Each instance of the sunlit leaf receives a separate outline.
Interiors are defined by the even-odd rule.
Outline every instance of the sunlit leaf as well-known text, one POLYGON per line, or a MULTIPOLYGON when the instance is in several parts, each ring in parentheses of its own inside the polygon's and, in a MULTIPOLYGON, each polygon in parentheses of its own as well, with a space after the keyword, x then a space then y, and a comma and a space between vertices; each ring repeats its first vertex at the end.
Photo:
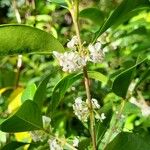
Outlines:
POLYGON ((35 84, 36 83, 34 83, 27 85, 27 86, 23 92, 22 95, 21 99, 22 101, 23 102, 27 100, 33 100, 33 98, 37 88, 35 84))
POLYGON ((41 52, 41 53, 45 52, 49 53, 56 50, 58 51, 62 51, 64 50, 62 45, 50 34, 39 29, 32 27, 24 25, 1 25, 0 28, 0 54, 1 56, 17 54, 30 53, 37 52, 41 52))
POLYGON ((93 41, 96 41, 97 38, 108 29, 113 26, 117 26, 116 27, 130 18, 138 14, 138 12, 148 9, 150 8, 146 5, 150 5, 150 3, 148 1, 144 0, 143 1, 139 0, 123 0, 121 4, 112 12, 103 24, 96 33, 93 41), (148 7, 145 7, 146 6, 148 7))
POLYGON ((23 90, 23 88, 19 87, 13 91, 8 99, 9 102, 8 107, 8 111, 9 113, 14 112, 20 105, 21 107, 22 101, 21 103, 21 98, 23 90))

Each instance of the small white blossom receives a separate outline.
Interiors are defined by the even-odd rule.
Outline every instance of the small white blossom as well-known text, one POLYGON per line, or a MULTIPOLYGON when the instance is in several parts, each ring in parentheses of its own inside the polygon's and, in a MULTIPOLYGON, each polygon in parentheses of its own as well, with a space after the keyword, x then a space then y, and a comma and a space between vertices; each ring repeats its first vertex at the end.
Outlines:
POLYGON ((18 55, 18 59, 17 66, 19 69, 22 65, 22 55, 18 55))
POLYGON ((103 53, 102 47, 100 42, 95 43, 94 45, 90 44, 88 47, 90 54, 90 61, 94 63, 99 63, 103 60, 104 56, 104 51, 103 53))
POLYGON ((87 120, 89 116, 89 110, 86 102, 82 101, 82 99, 83 98, 79 97, 75 99, 75 104, 74 102, 73 109, 75 114, 78 118, 80 120, 84 122, 87 122, 87 120))
POLYGON ((104 113, 101 114, 101 119, 104 120, 106 119, 106 117, 104 113))
POLYGON ((46 116, 42 116, 43 126, 44 130, 45 129, 50 126, 51 119, 50 118, 46 116))
POLYGON ((84 66, 86 65, 86 60, 85 58, 80 56, 77 52, 71 52, 73 51, 69 52, 61 53, 54 51, 53 53, 56 58, 58 59, 59 63, 62 68, 62 69, 64 72, 68 72, 70 73, 76 71, 80 69, 84 66))
POLYGON ((36 142, 41 141, 42 143, 44 135, 42 132, 43 131, 37 130, 33 131, 31 131, 30 134, 33 141, 36 142))
POLYGON ((100 105, 99 105, 97 100, 93 98, 90 100, 92 100, 92 104, 94 109, 99 109, 100 107, 100 105))
POLYGON ((77 36, 73 36, 71 40, 67 43, 67 47, 73 50, 76 50, 76 46, 78 45, 78 42, 79 44, 77 36))
POLYGON ((79 139, 75 137, 74 137, 73 141, 73 145, 74 147, 78 147, 79 141, 79 139))
POLYGON ((95 116, 96 119, 101 121, 102 123, 103 121, 103 120, 107 119, 106 118, 105 114, 103 113, 100 115, 97 113, 95 116))
POLYGON ((53 139, 49 139, 48 141, 50 150, 63 150, 63 148, 59 142, 54 138, 53 139))

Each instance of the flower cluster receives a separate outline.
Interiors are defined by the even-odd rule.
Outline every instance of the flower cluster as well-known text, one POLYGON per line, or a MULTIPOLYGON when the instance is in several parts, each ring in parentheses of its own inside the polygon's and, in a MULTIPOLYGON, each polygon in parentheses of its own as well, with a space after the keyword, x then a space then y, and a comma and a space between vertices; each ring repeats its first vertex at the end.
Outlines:
POLYGON ((38 141, 43 142, 47 137, 47 136, 43 131, 39 130, 34 130, 36 131, 31 131, 30 134, 31 137, 34 142, 40 142, 38 141))
POLYGON ((53 54, 57 59, 58 60, 61 67, 64 72, 68 72, 70 73, 76 71, 80 69, 84 66, 85 66, 88 61, 90 61, 94 63, 99 63, 103 61, 104 55, 101 44, 100 42, 95 43, 94 45, 90 44, 88 47, 88 51, 86 55, 82 56, 84 55, 79 54, 78 50, 77 52, 77 47, 79 46, 79 42, 77 36, 75 36, 67 43, 67 47, 72 51, 64 52, 66 53, 61 53, 54 51, 53 54))
POLYGON ((89 60, 94 63, 98 63, 102 62, 102 61, 104 57, 104 52, 102 50, 102 46, 100 42, 95 43, 94 45, 90 44, 88 47, 90 54, 90 59, 89 60))
POLYGON ((58 142, 56 138, 51 138, 53 139, 49 139, 48 143, 49 143, 50 150, 63 150, 63 148, 60 142, 58 142))
POLYGON ((78 118, 80 120, 84 122, 87 122, 87 118, 89 117, 89 111, 88 106, 86 102, 82 101, 82 99, 83 98, 79 97, 75 99, 75 104, 74 102, 73 109, 75 114, 78 118))
POLYGON ((101 122, 104 122, 102 121, 106 119, 106 117, 104 113, 103 112, 100 116, 98 113, 95 115, 95 118, 101 122))
POLYGON ((78 54, 77 52, 73 52, 73 51, 63 53, 59 53, 55 51, 53 53, 56 58, 58 59, 59 63, 62 68, 62 69, 64 72, 68 72, 70 73, 80 69, 84 66, 86 65, 86 59, 78 54))
MULTIPOLYGON (((75 99, 75 102, 73 106, 74 113, 78 118, 80 120, 84 122, 87 122, 90 112, 89 109, 87 102, 83 101, 81 97, 79 97, 75 99)), ((100 107, 100 105, 99 105, 97 100, 93 98, 90 100, 92 101, 92 105, 94 109, 99 109, 100 107)), ((106 118, 103 112, 100 116, 98 113, 96 113, 95 118, 101 121, 101 122, 106 118)))

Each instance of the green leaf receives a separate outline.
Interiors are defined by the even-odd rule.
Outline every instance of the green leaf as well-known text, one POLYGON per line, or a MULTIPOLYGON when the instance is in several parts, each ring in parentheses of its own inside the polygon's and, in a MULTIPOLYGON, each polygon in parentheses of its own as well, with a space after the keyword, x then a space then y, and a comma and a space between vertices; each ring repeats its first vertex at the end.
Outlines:
POLYGON ((4 146, 1 150, 15 150, 20 147, 25 145, 29 143, 26 143, 14 141, 12 142, 11 142, 4 146))
POLYGON ((144 60, 130 68, 124 71, 118 75, 115 79, 113 83, 112 90, 115 94, 123 98, 126 98, 127 93, 130 83, 132 79, 135 68, 139 65, 144 61, 147 59, 144 59, 144 60))
POLYGON ((45 100, 46 96, 46 91, 48 82, 50 78, 50 75, 46 75, 46 77, 44 77, 44 78, 39 85, 34 96, 33 100, 39 107, 40 109, 43 105, 43 101, 45 100))
POLYGON ((90 139, 88 138, 81 138, 80 142, 79 143, 78 149, 80 150, 84 150, 88 149, 88 148, 90 144, 90 139))
POLYGON ((106 150, 150 150, 150 145, 147 143, 146 143, 144 139, 137 135, 130 133, 122 133, 124 132, 121 133, 115 137, 115 139, 111 142, 109 143, 105 149, 106 150))
POLYGON ((123 1, 109 16, 103 24, 96 33, 93 41, 96 41, 97 38, 108 29, 113 26, 115 26, 116 27, 130 18, 136 15, 137 15, 137 13, 144 10, 149 9, 149 7, 145 7, 145 6, 150 5, 150 3, 146 0, 140 1, 142 0, 123 0, 123 1))
POLYGON ((61 4, 65 4, 66 3, 65 0, 48 0, 51 2, 61 4))
POLYGON ((147 80, 147 79, 150 75, 150 67, 148 68, 147 69, 144 73, 143 71, 143 73, 139 79, 134 89, 136 90, 139 85, 146 80, 147 80))
POLYGON ((42 129, 43 126, 42 121, 42 116, 38 107, 34 102, 30 100, 26 100, 15 114, 9 118, 4 121, 0 126, 0 130, 2 130, 4 132, 20 132, 36 130, 42 129))
MULTIPOLYGON (((60 102, 63 98, 68 88, 71 87, 72 84, 78 80, 83 78, 83 73, 78 73, 80 74, 75 75, 77 74, 71 74, 67 76, 66 76, 57 83, 53 90, 52 95, 51 101, 50 103, 50 107, 48 109, 48 113, 49 111, 53 112, 56 109, 60 102)), ((99 72, 95 71, 88 71, 89 78, 91 78, 99 81, 106 84, 108 80, 108 78, 99 72)))
POLYGON ((124 109, 123 110, 123 114, 127 115, 136 114, 140 114, 141 113, 141 109, 137 106, 129 102, 128 101, 125 105, 124 109))
POLYGON ((79 80, 82 76, 81 72, 80 74, 76 75, 75 74, 71 74, 67 76, 66 76, 57 83, 53 90, 52 95, 52 96, 49 108, 48 107, 48 112, 54 112, 54 111, 57 107, 59 104, 61 100, 64 96, 67 90, 75 81, 79 80))
POLYGON ((22 95, 21 100, 23 102, 27 100, 33 100, 33 98, 37 88, 35 84, 36 83, 32 83, 28 85, 27 86, 22 95))
POLYGON ((80 17, 89 19, 90 20, 94 23, 98 25, 102 25, 100 24, 102 23, 104 19, 104 15, 103 14, 99 9, 93 8, 87 8, 83 10, 82 10, 79 15, 80 15, 80 17))
POLYGON ((29 53, 38 52, 44 53, 45 52, 49 53, 56 50, 59 51, 64 51, 64 49, 62 45, 50 34, 39 29, 32 27, 24 25, 1 25, 0 28, 0 56, 10 55, 17 54, 29 53))
POLYGON ((99 81, 105 84, 108 82, 108 78, 106 76, 99 72, 95 71, 88 71, 88 75, 90 79, 91 78, 99 81))

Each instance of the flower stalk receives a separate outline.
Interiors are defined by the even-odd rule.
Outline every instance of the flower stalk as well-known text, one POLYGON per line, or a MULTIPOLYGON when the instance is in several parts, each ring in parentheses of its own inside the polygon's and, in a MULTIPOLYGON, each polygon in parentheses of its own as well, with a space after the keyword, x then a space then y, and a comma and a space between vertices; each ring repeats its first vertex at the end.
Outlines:
MULTIPOLYGON (((83 70, 84 80, 86 93, 88 104, 89 109, 90 113, 90 130, 92 141, 93 150, 94 150, 98 149, 96 147, 96 141, 95 126, 95 122, 94 111, 93 107, 92 102, 90 91, 90 83, 87 71, 87 67, 85 66, 84 65, 83 70)), ((78 13, 79 15, 79 0, 76 0, 72 1, 71 5, 68 5, 69 7, 70 12, 72 16, 73 22, 75 28, 76 34, 78 38, 79 42, 79 46, 78 49, 79 53, 83 54, 82 44, 80 35, 79 24, 78 13)))

